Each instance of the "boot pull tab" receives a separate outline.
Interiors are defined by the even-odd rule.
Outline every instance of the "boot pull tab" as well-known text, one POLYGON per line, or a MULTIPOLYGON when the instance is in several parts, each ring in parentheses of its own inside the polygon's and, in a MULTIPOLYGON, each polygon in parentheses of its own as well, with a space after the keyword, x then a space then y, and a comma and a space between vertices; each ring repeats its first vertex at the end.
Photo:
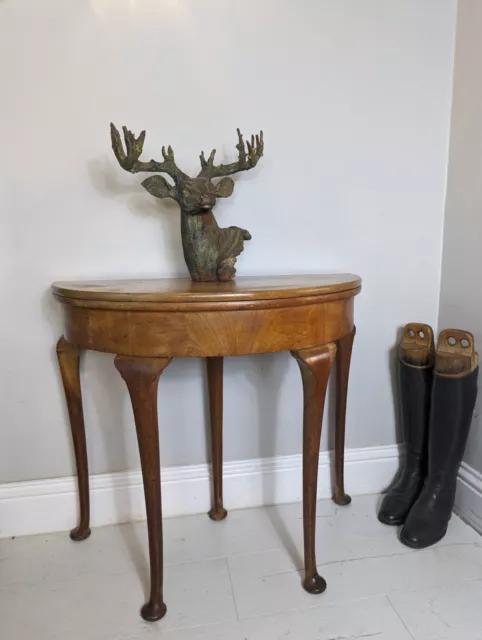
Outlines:
POLYGON ((432 328, 429 325, 421 323, 408 323, 404 328, 402 337, 399 348, 399 356, 402 361, 412 366, 425 367, 430 366, 433 362, 434 340, 432 328))
POLYGON ((446 329, 440 332, 438 339, 435 361, 435 368, 436 372, 447 376, 462 377, 470 373, 476 369, 478 365, 478 355, 475 351, 474 338, 470 332, 456 329, 446 329))

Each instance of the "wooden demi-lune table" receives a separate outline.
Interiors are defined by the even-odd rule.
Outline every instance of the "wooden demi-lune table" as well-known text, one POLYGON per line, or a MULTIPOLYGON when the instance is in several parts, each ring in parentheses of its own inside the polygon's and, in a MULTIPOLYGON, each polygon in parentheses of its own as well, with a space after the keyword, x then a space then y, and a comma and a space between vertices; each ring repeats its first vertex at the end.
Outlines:
POLYGON ((226 518, 222 492, 222 447, 223 357, 290 350, 300 367, 304 394, 303 425, 303 515, 305 575, 303 585, 309 593, 322 593, 327 585, 317 571, 315 556, 315 526, 319 451, 325 395, 331 367, 336 358, 337 391, 336 395, 334 501, 343 506, 351 501, 344 489, 344 450, 347 391, 351 353, 354 336, 354 298, 361 290, 361 278, 348 274, 324 275, 268 277, 242 277, 230 282, 193 282, 189 278, 58 283, 51 286, 64 311, 64 334, 58 342, 57 350, 72 432, 78 476, 80 523, 71 533, 72 540, 81 541, 90 536, 89 478, 79 370, 80 350, 87 349, 115 354, 115 366, 126 383, 132 402, 141 461, 146 505, 150 563, 150 598, 140 611, 145 620, 158 620, 167 613, 163 597, 163 557, 160 466, 157 407, 158 378, 174 357, 206 357, 211 423, 213 498, 209 515, 214 521, 226 518))

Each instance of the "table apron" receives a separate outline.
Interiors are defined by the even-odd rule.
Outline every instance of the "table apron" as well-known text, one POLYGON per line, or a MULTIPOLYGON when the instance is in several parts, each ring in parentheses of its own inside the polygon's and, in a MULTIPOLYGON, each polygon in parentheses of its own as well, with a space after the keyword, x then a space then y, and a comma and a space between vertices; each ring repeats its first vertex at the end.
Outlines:
POLYGON ((121 355, 150 356, 208 357, 251 354, 301 349, 338 340, 353 331, 354 298, 350 297, 316 304, 275 308, 194 312, 153 310, 141 311, 79 307, 63 304, 65 319, 65 336, 68 341, 82 348, 121 355))

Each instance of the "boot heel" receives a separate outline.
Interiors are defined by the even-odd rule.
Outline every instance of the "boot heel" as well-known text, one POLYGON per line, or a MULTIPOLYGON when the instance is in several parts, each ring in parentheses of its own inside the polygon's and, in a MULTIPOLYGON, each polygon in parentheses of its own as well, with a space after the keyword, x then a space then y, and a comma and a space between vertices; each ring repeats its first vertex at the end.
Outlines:
POLYGON ((391 526, 403 524, 412 506, 421 492, 426 472, 427 446, 427 435, 432 379, 433 353, 434 349, 433 332, 430 326, 420 323, 410 323, 405 326, 399 348, 399 373, 403 439, 406 447, 402 466, 383 499, 378 515, 380 522, 391 526))

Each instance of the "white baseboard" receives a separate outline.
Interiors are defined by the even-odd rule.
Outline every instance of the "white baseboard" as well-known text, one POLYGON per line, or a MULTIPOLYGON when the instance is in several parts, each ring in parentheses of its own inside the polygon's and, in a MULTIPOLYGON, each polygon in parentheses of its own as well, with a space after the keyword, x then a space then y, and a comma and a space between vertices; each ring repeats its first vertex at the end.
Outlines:
MULTIPOLYGON (((53 479, 12 483, 0 485, 0 538, 67 530, 75 525, 77 518, 77 499, 76 478, 68 477, 53 479)), ((272 458, 227 462, 223 465, 224 502, 227 510, 301 501, 302 493, 301 454, 272 458)), ((145 510, 141 471, 138 470, 90 476, 92 527, 145 519, 145 510)), ((210 507, 210 469, 208 464, 167 468, 162 470, 162 488, 163 516, 168 517, 207 512, 210 507)), ((396 445, 390 446, 347 450, 345 456, 345 485, 347 492, 353 495, 382 492, 387 486, 398 468, 399 450, 396 445)), ((330 452, 322 452, 320 456, 318 494, 321 499, 331 497, 330 452)))
POLYGON ((462 463, 459 473, 455 506, 455 512, 482 535, 482 474, 478 472, 466 463, 462 463))

